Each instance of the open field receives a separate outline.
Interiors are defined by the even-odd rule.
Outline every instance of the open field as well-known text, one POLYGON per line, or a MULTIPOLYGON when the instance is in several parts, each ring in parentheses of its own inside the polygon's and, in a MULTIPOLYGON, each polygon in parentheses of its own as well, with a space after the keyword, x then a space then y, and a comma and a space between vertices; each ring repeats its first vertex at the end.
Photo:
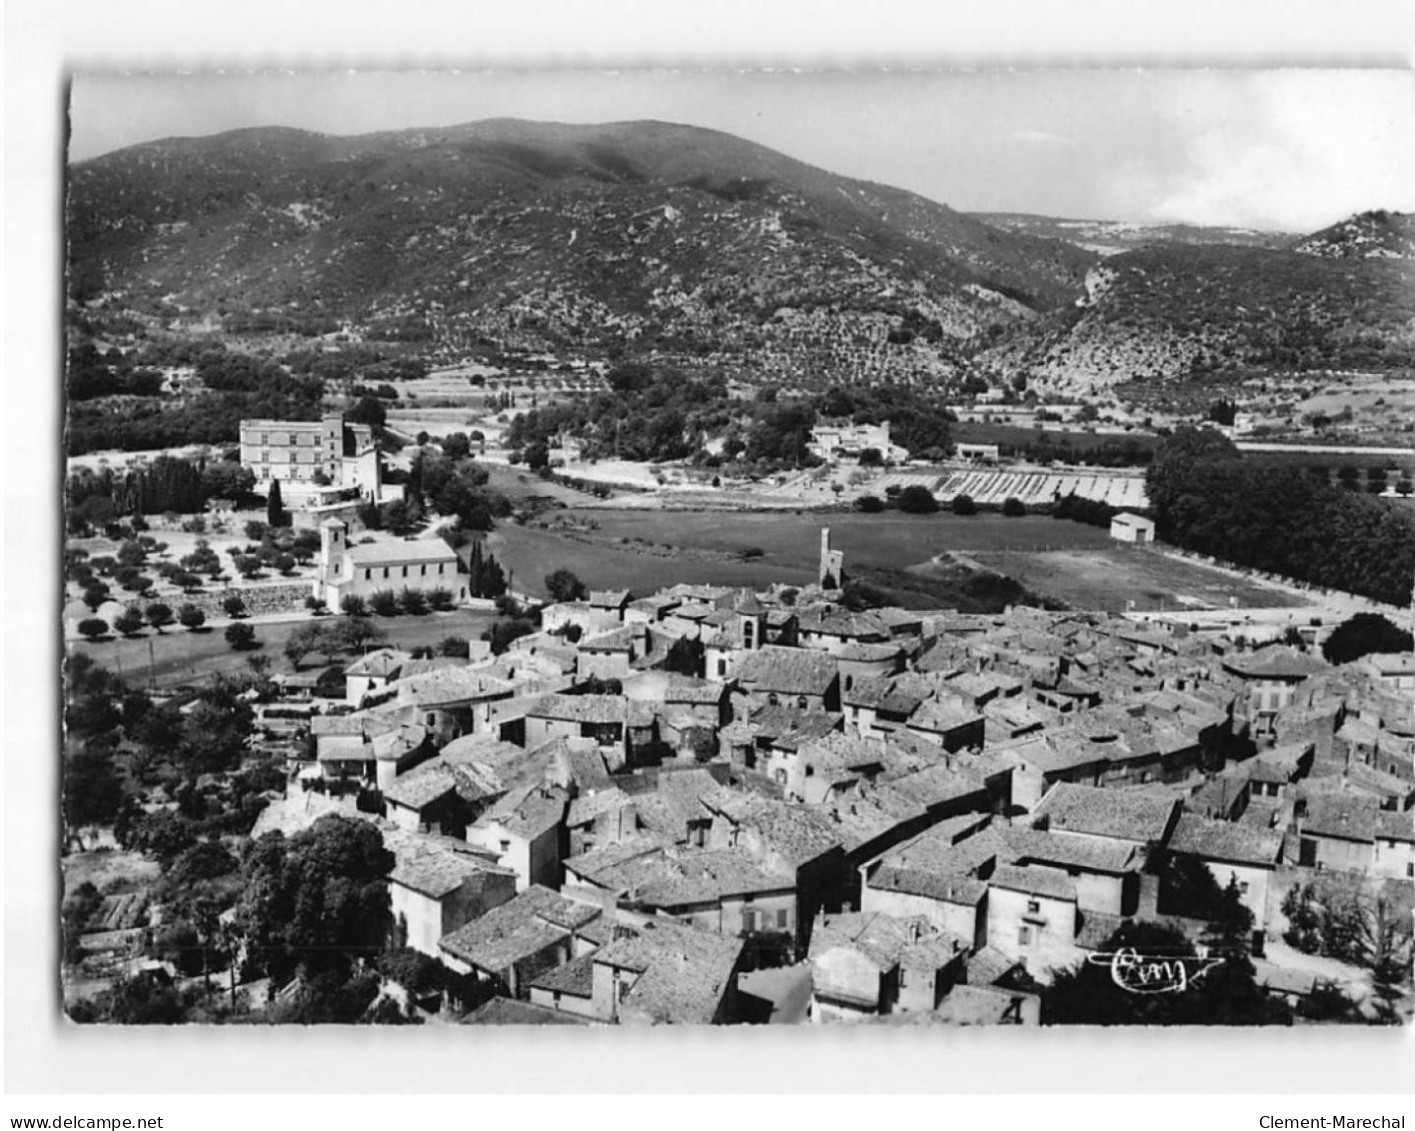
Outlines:
POLYGON ((1033 553, 1014 551, 974 551, 970 555, 982 564, 1015 578, 1029 588, 1059 599, 1076 608, 1123 612, 1133 600, 1135 611, 1192 608, 1228 608, 1233 601, 1240 608, 1276 608, 1309 604, 1298 594, 1256 584, 1227 573, 1157 552, 1112 544, 1102 547, 1033 553))
MULTIPOLYGON (((97 663, 138 683, 151 679, 159 687, 173 686, 199 679, 208 679, 218 672, 233 673, 247 669, 246 657, 262 653, 272 658, 272 672, 287 672, 291 669, 281 650, 291 634, 313 618, 302 617, 276 622, 249 619, 261 647, 241 652, 233 651, 224 639, 222 627, 194 632, 178 628, 158 634, 149 630, 134 639, 112 638, 96 643, 77 641, 70 643, 70 651, 87 653, 97 663)), ((479 638, 495 619, 494 614, 477 610, 458 610, 421 616, 371 617, 371 622, 387 632, 388 643, 408 648, 423 645, 435 645, 448 636, 479 638)))
POLYGON ((76 852, 63 857, 61 863, 64 890, 66 895, 85 882, 90 882, 103 894, 122 894, 139 890, 156 881, 161 875, 158 863, 138 853, 111 850, 76 852))
POLYGON ((558 567, 570 568, 593 588, 626 587, 640 594, 679 582, 761 586, 773 581, 799 585, 814 580, 821 527, 830 527, 833 547, 844 550, 847 570, 910 570, 924 576, 942 575, 929 564, 939 555, 953 551, 983 567, 1010 575, 1028 588, 1076 607, 1124 611, 1131 599, 1139 609, 1228 606, 1232 597, 1248 608, 1304 604, 1303 599, 1198 564, 1116 545, 1101 528, 1043 517, 874 515, 849 513, 743 514, 595 510, 578 513, 599 526, 570 537, 547 529, 504 527, 493 536, 493 552, 515 572, 517 588, 539 594, 543 575, 558 567), (749 561, 735 556, 751 548, 763 552, 749 561), (636 550, 620 539, 640 539, 649 546, 636 550))

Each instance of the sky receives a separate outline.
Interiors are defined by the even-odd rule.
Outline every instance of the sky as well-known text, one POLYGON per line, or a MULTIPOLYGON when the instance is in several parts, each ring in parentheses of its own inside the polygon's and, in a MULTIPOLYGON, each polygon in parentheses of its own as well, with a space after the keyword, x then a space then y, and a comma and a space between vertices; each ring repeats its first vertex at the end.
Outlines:
POLYGON ((856 68, 575 68, 545 66, 478 70, 236 70, 187 73, 78 71, 72 79, 69 159, 78 161, 138 142, 173 136, 198 136, 246 126, 283 125, 336 134, 455 124, 494 116, 587 123, 652 118, 716 128, 758 142, 831 171, 906 188, 961 210, 1029 212, 1057 216, 1142 222, 1171 221, 1308 232, 1365 209, 1415 210, 1415 79, 1409 71, 1374 69, 856 68))

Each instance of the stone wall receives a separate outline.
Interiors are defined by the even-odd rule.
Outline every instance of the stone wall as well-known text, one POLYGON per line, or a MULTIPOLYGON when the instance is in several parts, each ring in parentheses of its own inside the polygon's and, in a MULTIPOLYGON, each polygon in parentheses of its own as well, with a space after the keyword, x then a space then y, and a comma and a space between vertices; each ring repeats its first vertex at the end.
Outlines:
POLYGON ((247 613, 252 616, 272 615, 305 610, 305 600, 312 594, 312 585, 309 580, 250 586, 233 586, 222 589, 213 589, 173 598, 170 602, 174 610, 189 603, 202 610, 209 619, 227 619, 222 604, 230 595, 239 596, 245 604, 247 613))

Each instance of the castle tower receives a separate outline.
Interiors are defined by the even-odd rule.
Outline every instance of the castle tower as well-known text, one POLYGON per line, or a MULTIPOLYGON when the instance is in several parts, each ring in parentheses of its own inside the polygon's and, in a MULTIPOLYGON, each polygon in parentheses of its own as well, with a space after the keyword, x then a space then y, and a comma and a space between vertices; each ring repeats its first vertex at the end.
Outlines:
POLYGON ((321 447, 319 463, 332 484, 342 485, 342 462, 344 451, 343 433, 344 423, 342 413, 327 413, 321 419, 322 424, 320 442, 321 447))
POLYGON ((818 583, 825 589, 840 589, 843 585, 843 552, 830 549, 830 527, 822 527, 821 538, 818 583))

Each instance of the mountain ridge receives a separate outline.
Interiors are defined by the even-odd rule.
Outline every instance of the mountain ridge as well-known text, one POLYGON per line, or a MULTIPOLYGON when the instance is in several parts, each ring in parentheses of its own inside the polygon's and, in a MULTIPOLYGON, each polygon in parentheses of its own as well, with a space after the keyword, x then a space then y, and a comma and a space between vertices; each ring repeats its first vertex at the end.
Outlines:
POLYGON ((595 346, 612 339, 693 340, 697 351, 743 353, 769 363, 809 339, 833 339, 847 348, 819 353, 815 362, 849 373, 874 369, 949 371, 957 345, 995 326, 1031 317, 1074 300, 1095 257, 1061 243, 1003 234, 939 203, 887 186, 838 176, 750 141, 717 131, 650 121, 586 126, 494 119, 448 127, 338 137, 277 127, 146 143, 76 164, 70 173, 70 262, 99 291, 143 290, 195 308, 280 307, 394 323, 412 317, 442 334, 458 323, 465 333, 533 344, 595 346))

